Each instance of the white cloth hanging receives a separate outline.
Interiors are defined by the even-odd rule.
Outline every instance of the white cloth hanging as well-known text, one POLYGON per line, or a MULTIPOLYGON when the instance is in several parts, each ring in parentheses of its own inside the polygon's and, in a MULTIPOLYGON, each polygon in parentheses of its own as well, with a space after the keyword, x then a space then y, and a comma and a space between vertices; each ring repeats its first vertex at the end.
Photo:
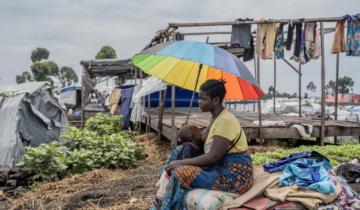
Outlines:
POLYGON ((169 83, 163 81, 157 78, 158 77, 150 76, 143 84, 142 82, 142 87, 140 91, 133 97, 133 99, 137 99, 145 96, 150 94, 154 92, 159 92, 157 91, 165 90, 169 84, 169 83))

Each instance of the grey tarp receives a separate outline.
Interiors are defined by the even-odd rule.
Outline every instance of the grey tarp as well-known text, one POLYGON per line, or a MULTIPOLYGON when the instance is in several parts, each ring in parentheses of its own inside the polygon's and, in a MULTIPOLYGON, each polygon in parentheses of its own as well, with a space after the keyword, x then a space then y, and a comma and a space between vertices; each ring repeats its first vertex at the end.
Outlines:
POLYGON ((44 84, 41 88, 31 94, 22 94, 11 97, 0 97, 0 124, 0 165, 8 165, 12 167, 21 160, 21 157, 26 153, 25 146, 37 147, 43 143, 49 143, 55 141, 64 142, 60 137, 60 132, 64 132, 66 130, 62 126, 68 126, 68 122, 66 114, 66 109, 63 103, 55 97, 51 95, 50 85, 44 84))
POLYGON ((25 94, 21 94, 13 97, 0 97, 0 101, 2 101, 0 108, 0 165, 9 165, 11 168, 15 163, 20 161, 22 156, 26 153, 25 149, 22 145, 21 139, 20 139, 17 131, 18 111, 19 106, 25 94))

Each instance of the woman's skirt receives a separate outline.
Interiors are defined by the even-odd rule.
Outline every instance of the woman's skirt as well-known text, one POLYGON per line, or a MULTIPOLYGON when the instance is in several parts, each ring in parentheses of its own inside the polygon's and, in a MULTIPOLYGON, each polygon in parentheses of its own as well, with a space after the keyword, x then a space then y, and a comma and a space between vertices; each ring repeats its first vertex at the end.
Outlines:
POLYGON ((211 165, 208 170, 204 170, 200 167, 184 165, 177 166, 173 171, 162 202, 162 210, 179 209, 185 209, 186 194, 193 189, 199 188, 242 194, 248 191, 253 186, 253 171, 252 160, 246 151, 238 153, 229 153, 224 156, 219 163, 211 165))

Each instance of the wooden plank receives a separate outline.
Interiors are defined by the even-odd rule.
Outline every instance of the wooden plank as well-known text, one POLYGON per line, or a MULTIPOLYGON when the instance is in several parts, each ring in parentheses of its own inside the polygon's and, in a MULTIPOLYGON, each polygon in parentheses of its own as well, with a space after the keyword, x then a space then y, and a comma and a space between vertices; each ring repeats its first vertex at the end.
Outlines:
MULTIPOLYGON (((279 20, 265 21, 256 20, 254 21, 242 21, 238 23, 234 21, 228 22, 217 22, 197 23, 169 23, 169 27, 189 27, 208 26, 223 26, 228 25, 247 24, 258 24, 277 23, 281 23, 285 22, 283 20, 279 20)), ((333 22, 342 21, 345 19, 342 17, 331 17, 329 18, 318 18, 298 19, 291 19, 292 24, 293 23, 297 23, 316 22, 333 22)), ((360 18, 358 17, 357 17, 358 21, 360 18)))
POLYGON ((160 116, 159 117, 159 129, 160 129, 158 133, 158 142, 159 144, 161 140, 162 130, 162 123, 164 110, 166 97, 167 91, 167 87, 164 91, 164 93, 162 97, 162 99, 163 100, 159 100, 159 102, 161 101, 161 104, 159 112, 160 116))
POLYGON ((320 22, 321 38, 321 128, 320 145, 323 146, 324 144, 325 123, 325 59, 324 40, 324 34, 323 21, 320 22))
POLYGON ((299 117, 303 116, 302 115, 301 108, 301 75, 302 77, 301 72, 301 63, 299 63, 299 73, 298 75, 299 83, 298 85, 299 89, 298 93, 299 91, 299 97, 298 95, 299 99, 299 117))
POLYGON ((300 75, 302 75, 293 65, 284 58, 281 59, 286 63, 295 71, 300 75))
POLYGON ((274 80, 273 95, 273 111, 274 115, 276 112, 275 105, 276 105, 275 101, 276 103, 276 55, 274 50, 274 80))
MULTIPOLYGON (((337 120, 338 108, 338 86, 339 70, 339 53, 337 53, 336 58, 336 73, 335 90, 335 120, 337 120)), ((337 144, 337 138, 335 135, 334 139, 334 143, 337 144)))
POLYGON ((171 134, 172 132, 171 141, 171 145, 172 151, 177 145, 177 127, 175 127, 175 85, 172 85, 171 102, 171 127, 172 129, 171 134))
MULTIPOLYGON (((256 48, 257 46, 257 81, 260 87, 260 58, 261 48, 262 42, 261 44, 261 39, 256 39, 257 43, 256 48)), ((261 100, 259 97, 258 102, 258 108, 259 126, 259 135, 260 143, 262 146, 263 142, 263 136, 262 123, 261 106, 261 100)), ((258 23, 257 28, 257 34, 260 34, 260 26, 258 23)))

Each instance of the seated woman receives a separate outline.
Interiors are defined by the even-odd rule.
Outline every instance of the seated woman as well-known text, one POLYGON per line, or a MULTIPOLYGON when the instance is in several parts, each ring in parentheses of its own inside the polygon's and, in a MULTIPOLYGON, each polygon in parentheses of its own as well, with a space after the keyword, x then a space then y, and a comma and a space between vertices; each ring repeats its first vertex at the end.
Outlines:
POLYGON ((165 171, 172 174, 163 199, 161 210, 180 209, 185 209, 185 196, 190 190, 198 188, 243 194, 251 188, 253 183, 253 172, 252 161, 247 152, 248 147, 246 137, 237 119, 232 113, 225 109, 222 103, 226 93, 225 85, 226 81, 212 80, 207 80, 200 88, 200 95, 199 105, 202 112, 211 112, 212 116, 208 127, 201 136, 205 141, 204 149, 206 153, 194 158, 173 161, 167 164, 165 171), (208 170, 203 170, 201 166, 210 166, 208 170))

